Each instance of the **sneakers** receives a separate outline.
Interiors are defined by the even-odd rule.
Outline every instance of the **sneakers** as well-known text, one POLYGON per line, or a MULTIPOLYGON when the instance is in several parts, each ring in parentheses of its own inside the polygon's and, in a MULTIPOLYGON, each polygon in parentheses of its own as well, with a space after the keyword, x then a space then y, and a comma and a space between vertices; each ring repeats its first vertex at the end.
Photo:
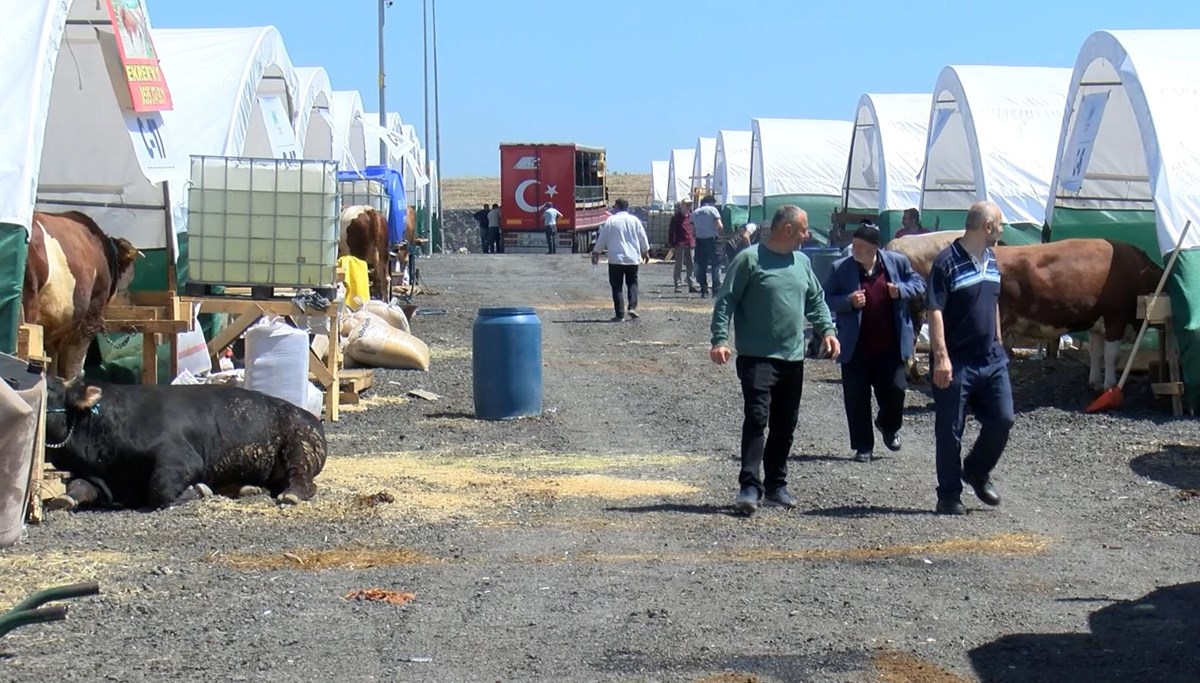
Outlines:
POLYGON ((758 508, 762 495, 758 488, 752 485, 747 485, 741 487, 733 505, 735 511, 745 515, 752 515, 758 508))
POLYGON ((635 309, 630 309, 627 314, 629 319, 634 320, 640 318, 640 316, 635 309))

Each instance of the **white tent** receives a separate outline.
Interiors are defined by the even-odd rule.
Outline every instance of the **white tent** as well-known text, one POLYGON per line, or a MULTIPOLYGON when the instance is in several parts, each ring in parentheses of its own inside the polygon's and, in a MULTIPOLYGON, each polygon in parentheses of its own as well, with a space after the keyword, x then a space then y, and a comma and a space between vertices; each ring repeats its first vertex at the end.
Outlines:
POLYGON ((331 110, 332 106, 332 86, 326 70, 322 67, 297 67, 296 71, 299 84, 299 94, 295 128, 296 138, 302 150, 302 156, 307 159, 326 160, 334 160, 334 136, 331 110))
POLYGON ((714 168, 713 191, 719 205, 749 206, 750 171, 753 136, 751 131, 720 130, 718 134, 714 154, 714 168))
POLYGON ((429 185, 430 181, 424 169, 424 151, 422 147, 414 125, 408 124, 401 124, 401 137, 413 144, 413 152, 405 157, 404 170, 404 182, 406 188, 417 188, 410 200, 415 206, 424 206, 426 202, 424 188, 429 185))
MULTIPOLYGON (((947 66, 941 72, 933 92, 922 186, 921 212, 965 212, 972 203, 985 199, 998 203, 1008 224, 1041 228, 1044 218, 1057 143, 1071 75, 1071 69, 1030 67, 978 66, 947 66)), ((1040 233, 1031 233, 1024 239, 1012 232, 1005 241, 1040 241, 1040 233)), ((954 217, 955 225, 943 227, 960 227, 961 217, 954 217)))
POLYGON ((341 152, 334 155, 341 163, 341 171, 362 170, 366 165, 366 136, 364 124, 364 111, 362 99, 358 91, 333 91, 333 114, 335 146, 341 152))
POLYGON ((699 137, 696 144, 694 155, 690 189, 695 190, 701 189, 711 192, 713 187, 713 176, 715 159, 716 137, 699 137))
POLYGON ((661 206, 666 204, 667 200, 669 181, 670 162, 665 160, 661 161, 651 161, 651 188, 650 197, 652 205, 657 206, 661 206))
POLYGON ((853 128, 849 121, 757 118, 752 120, 751 176, 750 194, 752 207, 764 205, 764 198, 794 195, 823 196, 840 196, 853 128))
POLYGON ((691 182, 690 177, 694 164, 695 148, 690 148, 673 149, 671 153, 668 182, 668 203, 691 200, 690 194, 691 182))
MULTIPOLYGON (((1154 256, 1170 252, 1187 220, 1200 221, 1200 128, 1195 120, 1200 108, 1200 30, 1149 30, 1145 31, 1102 31, 1092 34, 1081 47, 1070 83, 1066 113, 1062 121, 1047 213, 1052 215, 1072 211, 1093 213, 1087 222, 1094 226, 1112 222, 1127 232, 1110 236, 1136 243, 1154 256), (1153 229, 1140 228, 1150 234, 1134 235, 1121 217, 1132 211, 1154 211, 1153 229), (1103 218, 1094 214, 1112 211, 1103 218)), ((1200 225, 1193 226, 1182 248, 1200 248, 1200 225)), ((1065 236, 1059 227, 1064 221, 1052 220, 1054 239, 1065 236)))
POLYGON ((924 158, 931 101, 930 94, 864 94, 859 100, 856 112, 855 129, 843 186, 843 205, 848 211, 863 210, 879 213, 882 221, 887 214, 919 206, 921 193, 919 174, 924 158))

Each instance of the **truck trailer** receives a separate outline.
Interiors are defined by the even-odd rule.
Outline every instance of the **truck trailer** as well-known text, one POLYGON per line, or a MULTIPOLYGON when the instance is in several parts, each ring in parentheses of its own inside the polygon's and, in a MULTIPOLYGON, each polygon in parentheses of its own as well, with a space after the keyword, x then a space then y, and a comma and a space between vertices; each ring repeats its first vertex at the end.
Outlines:
POLYGON ((501 181, 501 227, 505 252, 543 252, 547 250, 543 211, 551 204, 562 214, 558 219, 555 233, 559 249, 569 248, 574 253, 588 252, 593 247, 598 229, 608 216, 605 165, 605 149, 573 143, 502 143, 500 147, 501 181))

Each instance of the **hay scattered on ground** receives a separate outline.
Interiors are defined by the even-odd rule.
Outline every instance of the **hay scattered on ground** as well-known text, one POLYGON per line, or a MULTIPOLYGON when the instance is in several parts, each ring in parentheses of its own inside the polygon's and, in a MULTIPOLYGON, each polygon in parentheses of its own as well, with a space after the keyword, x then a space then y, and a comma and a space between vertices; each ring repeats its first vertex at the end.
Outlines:
MULTIPOLYGON (((342 404, 339 409, 343 412, 361 412, 372 408, 389 407, 406 404, 410 402, 410 398, 403 396, 384 396, 371 393, 361 397, 359 404, 342 404)), ((344 436, 339 433, 332 436, 344 436)))
POLYGON ((716 674, 697 679, 696 683, 762 683, 762 679, 752 674, 725 672, 727 673, 716 674))
MULTIPOLYGON (((638 312, 644 316, 652 316, 656 313, 691 313, 712 314, 712 303, 704 300, 697 300, 693 303, 688 301, 656 302, 646 302, 638 307, 638 312)), ((540 304, 535 307, 537 311, 546 313, 553 312, 572 312, 593 311, 607 315, 612 315, 612 302, 608 299, 585 299, 570 302, 545 304, 540 304)))
POLYGON ((372 588, 353 591, 342 597, 347 600, 353 600, 361 602, 382 602, 393 605, 402 606, 416 599, 416 594, 405 592, 399 592, 391 591, 380 588, 372 588))
POLYGON ((532 559, 534 563, 556 564, 569 563, 636 563, 649 562, 682 563, 801 561, 861 561, 932 555, 937 556, 964 556, 968 555, 1011 556, 1041 554, 1053 543, 1050 538, 1033 534, 1011 533, 977 539, 950 539, 923 544, 916 544, 834 549, 813 548, 799 549, 749 548, 718 549, 708 552, 601 554, 581 554, 570 556, 539 556, 532 559))
POLYGON ((872 660, 882 683, 968 683, 969 679, 959 676, 910 654, 896 651, 882 651, 873 656, 872 660))
POLYGON ((385 567, 428 565, 440 562, 438 558, 419 552, 402 548, 378 549, 346 548, 326 550, 296 549, 284 552, 259 554, 233 553, 220 553, 210 556, 210 560, 243 571, 275 571, 288 569, 311 571, 321 571, 333 569, 350 570, 360 570, 385 567))
POLYGON ((450 346, 430 346, 430 355, 431 361, 466 359, 472 359, 472 349, 450 346))
POLYGON ((43 589, 93 580, 101 581, 103 587, 104 580, 131 566, 132 558, 124 553, 109 551, 55 551, 36 555, 21 553, 0 553, 0 610, 6 609, 23 600, 33 593, 43 589))

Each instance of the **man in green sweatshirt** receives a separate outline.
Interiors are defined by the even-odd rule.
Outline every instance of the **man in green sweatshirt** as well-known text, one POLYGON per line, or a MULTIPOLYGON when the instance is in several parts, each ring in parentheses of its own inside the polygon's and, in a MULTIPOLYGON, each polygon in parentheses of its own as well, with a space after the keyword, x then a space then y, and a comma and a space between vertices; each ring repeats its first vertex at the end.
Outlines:
POLYGON ((807 213, 793 205, 784 205, 773 215, 768 241, 739 252, 729 264, 724 284, 717 295, 711 322, 711 360, 722 366, 734 355, 728 345, 731 314, 736 335, 736 366, 744 397, 744 420, 742 429, 740 487, 734 508, 745 515, 754 513, 765 495, 768 501, 792 509, 798 504, 786 487, 787 464, 798 419, 803 380, 803 365, 805 349, 804 326, 806 318, 813 326, 813 334, 823 338, 822 354, 836 359, 841 350, 821 286, 806 255, 797 251, 809 235, 807 213), (759 477, 765 465, 765 478, 759 477))

